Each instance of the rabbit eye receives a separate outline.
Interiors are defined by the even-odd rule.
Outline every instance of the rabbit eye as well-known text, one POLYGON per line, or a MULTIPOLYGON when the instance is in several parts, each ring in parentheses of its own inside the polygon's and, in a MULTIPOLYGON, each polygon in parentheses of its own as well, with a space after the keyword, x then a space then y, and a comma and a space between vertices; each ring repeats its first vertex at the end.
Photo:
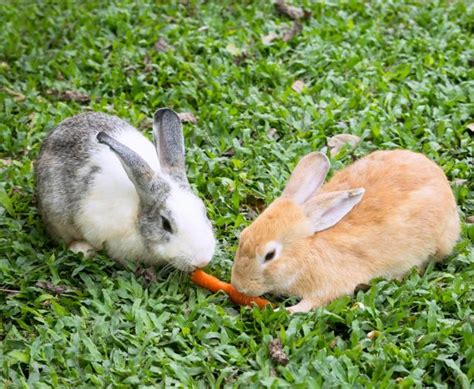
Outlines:
POLYGON ((275 250, 273 250, 269 252, 265 255, 265 261, 269 261, 273 259, 274 258, 276 253, 275 250))
POLYGON ((172 233, 172 229, 170 221, 165 217, 163 216, 161 216, 162 222, 162 226, 164 230, 170 233, 172 233))

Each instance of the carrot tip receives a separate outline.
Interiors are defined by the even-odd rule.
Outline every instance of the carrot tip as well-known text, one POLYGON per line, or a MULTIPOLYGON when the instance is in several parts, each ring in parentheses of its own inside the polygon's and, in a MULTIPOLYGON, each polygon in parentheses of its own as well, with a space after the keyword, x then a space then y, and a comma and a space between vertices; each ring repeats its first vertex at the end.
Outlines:
POLYGON ((247 296, 243 294, 238 291, 229 283, 224 282, 213 276, 208 274, 200 269, 198 269, 191 273, 191 281, 197 285, 209 290, 212 292, 224 291, 235 304, 251 306, 256 305, 260 308, 264 308, 265 306, 269 305, 273 306, 269 301, 263 298, 259 297, 253 297, 247 296))

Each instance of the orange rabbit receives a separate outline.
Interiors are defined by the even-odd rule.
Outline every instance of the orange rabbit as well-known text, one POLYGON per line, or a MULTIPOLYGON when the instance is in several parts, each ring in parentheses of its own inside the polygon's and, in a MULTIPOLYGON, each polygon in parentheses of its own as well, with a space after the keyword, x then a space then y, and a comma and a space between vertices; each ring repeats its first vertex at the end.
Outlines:
POLYGON ((342 295, 352 293, 357 284, 366 283, 375 277, 400 278, 415 266, 422 268, 432 258, 438 262, 451 252, 460 234, 460 222, 454 197, 448 181, 441 168, 421 154, 403 150, 374 152, 335 174, 329 182, 322 186, 330 165, 326 156, 318 152, 311 153, 302 158, 293 172, 280 198, 276 199, 254 222, 241 233, 239 245, 233 264, 231 282, 237 290, 253 297, 267 292, 296 296, 303 299, 289 310, 293 312, 305 312, 322 305, 342 295))

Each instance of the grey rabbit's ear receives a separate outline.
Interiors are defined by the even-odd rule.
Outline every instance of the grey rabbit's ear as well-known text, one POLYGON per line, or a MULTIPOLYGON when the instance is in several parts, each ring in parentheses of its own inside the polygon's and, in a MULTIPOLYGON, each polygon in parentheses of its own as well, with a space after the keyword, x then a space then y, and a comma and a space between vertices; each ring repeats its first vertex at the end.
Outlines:
POLYGON ((185 156, 184 141, 181 122, 177 114, 169 108, 163 108, 155 111, 153 125, 155 144, 160 161, 160 164, 163 171, 183 183, 188 184, 185 168, 185 156))
POLYGON ((105 144, 117 155, 121 163, 129 178, 134 185, 141 199, 145 197, 155 173, 150 167, 136 152, 132 150, 104 132, 98 132, 97 139, 100 143, 105 144))

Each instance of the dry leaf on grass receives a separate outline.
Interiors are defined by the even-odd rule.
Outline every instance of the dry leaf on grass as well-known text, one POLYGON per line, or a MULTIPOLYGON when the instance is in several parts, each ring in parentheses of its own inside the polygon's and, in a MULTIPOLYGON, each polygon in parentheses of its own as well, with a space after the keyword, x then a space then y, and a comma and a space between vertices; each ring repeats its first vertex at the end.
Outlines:
POLYGON ((329 342, 328 346, 330 349, 334 349, 337 344, 337 339, 339 338, 335 337, 337 338, 332 339, 330 343, 329 342))
POLYGON ((149 73, 153 70, 152 65, 151 57, 147 54, 146 54, 143 61, 144 67, 144 73, 149 73))
POLYGON ((302 92, 306 86, 304 82, 300 80, 296 80, 292 85, 291 87, 294 91, 298 93, 302 93, 302 92))
POLYGON ((135 274, 140 277, 142 277, 148 282, 155 282, 156 280, 156 273, 155 268, 151 267, 144 267, 140 266, 135 270, 135 274))
POLYGON ((272 139, 276 139, 278 134, 277 135, 277 130, 274 128, 270 128, 267 132, 267 134, 268 138, 272 139))
POLYGON ((366 307, 362 302, 358 301, 356 302, 352 305, 351 310, 357 310, 355 309, 361 310, 365 310, 366 308, 366 307))
POLYGON ((54 285, 53 283, 45 281, 38 281, 35 285, 38 287, 56 295, 60 295, 64 293, 66 293, 70 291, 70 289, 65 286, 59 285, 54 285))
POLYGON ((80 103, 88 103, 90 100, 90 96, 85 93, 73 90, 60 91, 60 90, 55 89, 51 89, 46 92, 61 101, 72 101, 80 103))
POLYGON ((197 123, 197 119, 192 112, 182 112, 177 114, 181 121, 181 122, 186 123, 198 124, 197 123))
POLYGON ((231 157, 235 155, 235 150, 231 148, 232 149, 229 149, 221 154, 221 156, 226 157, 231 157))
POLYGON ((174 50, 174 48, 169 44, 167 42, 163 37, 161 37, 155 42, 154 47, 155 51, 159 53, 162 52, 166 52, 172 50, 174 50))
POLYGON ((474 133, 474 123, 471 123, 466 126, 468 130, 474 133))
POLYGON ((452 183, 453 185, 459 187, 464 185, 467 181, 467 179, 463 179, 457 178, 452 181, 452 183))
POLYGON ((0 292, 8 295, 13 296, 21 292, 20 291, 20 290, 5 288, 0 288, 0 292))
POLYGON ((283 0, 276 0, 275 5, 276 9, 281 13, 289 17, 294 20, 307 19, 311 18, 311 12, 307 10, 286 4, 287 3, 283 0))
POLYGON ((267 35, 263 37, 262 38, 262 43, 267 46, 271 44, 271 42, 275 40, 279 36, 276 33, 272 32, 267 35))
POLYGON ((289 29, 286 30, 281 38, 280 38, 278 34, 274 32, 272 32, 262 38, 262 43, 266 46, 270 45, 274 40, 279 39, 280 39, 285 42, 288 42, 294 38, 294 37, 302 32, 303 26, 298 21, 294 21, 289 29))
POLYGON ((249 54, 244 50, 246 49, 239 48, 233 43, 229 43, 225 48, 226 51, 234 57, 234 64, 239 65, 244 61, 249 58, 249 54))
POLYGON ((244 52, 240 55, 236 56, 234 56, 234 63, 237 65, 239 65, 250 57, 249 56, 246 52, 244 52))
POLYGON ((294 38, 297 35, 302 31, 302 25, 296 21, 295 21, 290 29, 283 35, 282 40, 285 42, 287 42, 294 38))
POLYGON ((242 49, 238 48, 234 43, 229 43, 225 48, 225 50, 229 53, 234 56, 238 56, 242 55, 242 49))
POLYGON ((374 340, 379 337, 381 333, 379 332, 381 331, 374 330, 372 331, 371 331, 367 334, 367 338, 371 340, 374 340))
POLYGON ((13 90, 6 87, 5 87, 1 89, 13 97, 16 102, 20 102, 26 99, 26 96, 23 94, 19 92, 13 90))
POLYGON ((356 294, 360 291, 366 292, 367 291, 370 289, 370 285, 369 284, 361 283, 357 285, 356 286, 354 289, 354 294, 356 294))
POLYGON ((474 224, 474 216, 469 216, 466 218, 466 222, 470 224, 474 224))
POLYGON ((289 360, 287 354, 283 351, 283 347, 280 340, 278 339, 274 339, 268 344, 270 357, 274 363, 284 365, 288 364, 289 360))
POLYGON ((135 271, 136 276, 141 277, 143 277, 146 286, 148 286, 157 281, 157 277, 155 268, 151 267, 146 267, 138 266, 135 271))
POLYGON ((339 134, 330 138, 327 143, 330 149, 331 156, 337 155, 342 148, 346 145, 350 146, 351 150, 355 149, 360 142, 360 137, 350 134, 339 134))

